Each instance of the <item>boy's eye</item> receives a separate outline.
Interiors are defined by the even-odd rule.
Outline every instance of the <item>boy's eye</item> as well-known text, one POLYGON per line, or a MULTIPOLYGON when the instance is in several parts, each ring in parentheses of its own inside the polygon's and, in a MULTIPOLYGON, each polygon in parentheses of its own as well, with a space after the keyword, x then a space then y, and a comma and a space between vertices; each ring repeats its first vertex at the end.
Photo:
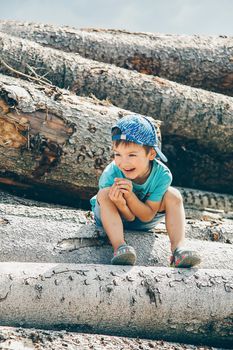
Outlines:
POLYGON ((135 157, 137 155, 133 154, 128 155, 131 157, 135 157))

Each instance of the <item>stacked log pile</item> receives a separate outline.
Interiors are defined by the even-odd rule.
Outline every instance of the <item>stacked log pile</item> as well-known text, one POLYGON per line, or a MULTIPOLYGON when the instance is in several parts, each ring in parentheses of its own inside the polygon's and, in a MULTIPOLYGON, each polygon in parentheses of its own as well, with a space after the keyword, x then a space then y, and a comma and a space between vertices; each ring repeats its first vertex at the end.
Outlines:
POLYGON ((6 34, 0 34, 1 62, 0 72, 13 75, 17 74, 23 76, 28 75, 40 76, 45 75, 54 84, 63 88, 68 88, 79 95, 88 96, 93 93, 97 98, 110 100, 114 104, 119 107, 153 117, 163 121, 162 129, 164 150, 168 157, 170 166, 177 185, 214 191, 232 193, 232 102, 232 98, 221 94, 217 94, 209 91, 179 84, 157 76, 147 75, 106 63, 99 62, 85 58, 77 54, 45 47, 27 40, 10 36, 6 34))
POLYGON ((125 336, 205 344, 229 347, 233 341, 232 325, 233 315, 233 272, 232 229, 233 205, 232 186, 233 172, 232 83, 233 67, 228 55, 232 54, 231 38, 193 38, 103 30, 79 30, 42 25, 1 21, 0 28, 0 183, 3 188, 39 199, 45 198, 61 204, 56 206, 0 193, 0 295, 1 325, 71 330, 125 336), (152 117, 163 136, 163 149, 169 160, 169 165, 174 175, 174 184, 180 186, 187 212, 187 245, 199 251, 203 259, 199 269, 173 269, 169 267, 169 246, 164 221, 151 233, 126 232, 127 240, 138 252, 138 267, 113 267, 108 265, 112 251, 103 231, 95 228, 91 212, 77 209, 97 191, 98 178, 111 159, 110 127, 119 117, 136 112, 152 117), (62 207, 61 203, 77 208, 62 207))

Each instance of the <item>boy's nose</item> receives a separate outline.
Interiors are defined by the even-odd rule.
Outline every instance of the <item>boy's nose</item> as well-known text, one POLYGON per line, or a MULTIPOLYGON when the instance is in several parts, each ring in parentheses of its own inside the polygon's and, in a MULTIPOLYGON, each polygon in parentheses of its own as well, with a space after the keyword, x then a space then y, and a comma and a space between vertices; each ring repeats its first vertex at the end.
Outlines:
POLYGON ((122 158, 121 160, 121 164, 125 166, 130 165, 130 160, 127 158, 122 158))

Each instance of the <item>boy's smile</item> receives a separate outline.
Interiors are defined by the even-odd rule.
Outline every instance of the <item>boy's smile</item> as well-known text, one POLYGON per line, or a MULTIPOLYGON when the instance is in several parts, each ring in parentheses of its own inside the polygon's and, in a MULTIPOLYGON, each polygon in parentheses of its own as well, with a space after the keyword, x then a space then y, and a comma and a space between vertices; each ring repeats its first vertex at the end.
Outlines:
POLYGON ((156 155, 156 153, 152 147, 148 154, 146 154, 146 151, 143 146, 139 145, 135 143, 130 143, 126 144, 120 143, 117 148, 113 143, 114 159, 115 163, 118 167, 128 179, 132 180, 137 183, 144 183, 148 177, 151 169, 150 165, 150 161, 154 159, 156 155))

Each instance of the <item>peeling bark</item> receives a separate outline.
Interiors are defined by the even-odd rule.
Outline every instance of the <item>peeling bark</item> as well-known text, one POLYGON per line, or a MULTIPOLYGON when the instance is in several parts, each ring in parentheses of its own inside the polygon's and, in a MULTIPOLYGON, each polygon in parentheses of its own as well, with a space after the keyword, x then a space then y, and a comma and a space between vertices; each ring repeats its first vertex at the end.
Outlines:
MULTIPOLYGON (((35 185, 44 185, 45 189, 52 189, 67 192, 73 201, 78 197, 89 199, 96 191, 98 179, 104 168, 111 160, 111 138, 110 133, 111 127, 119 117, 131 113, 110 105, 86 98, 79 98, 65 91, 58 101, 54 100, 54 96, 48 96, 32 84, 8 77, 0 76, 0 99, 1 103, 0 118, 2 125, 0 132, 0 161, 2 165, 0 169, 0 182, 10 186, 21 187, 26 191, 35 185)), ((48 89, 47 94, 51 94, 51 89, 48 89)))
POLYGON ((0 303, 1 315, 1 324, 12 326, 37 327, 59 329, 63 328, 91 333, 100 333, 125 336, 147 337, 154 339, 162 337, 166 340, 179 341, 226 346, 232 344, 233 274, 231 270, 196 270, 143 267, 119 267, 98 265, 15 263, 0 263, 0 294, 8 293, 7 298, 0 303))
POLYGON ((0 21, 0 30, 8 34, 32 40, 45 46, 51 47, 68 52, 74 52, 79 54, 84 57, 103 62, 114 64, 120 67, 132 70, 136 70, 141 73, 159 76, 183 84, 218 92, 233 96, 233 58, 232 38, 225 36, 170 35, 146 33, 136 33, 119 30, 93 29, 88 28, 79 30, 71 27, 58 27, 54 25, 12 21, 0 21))

